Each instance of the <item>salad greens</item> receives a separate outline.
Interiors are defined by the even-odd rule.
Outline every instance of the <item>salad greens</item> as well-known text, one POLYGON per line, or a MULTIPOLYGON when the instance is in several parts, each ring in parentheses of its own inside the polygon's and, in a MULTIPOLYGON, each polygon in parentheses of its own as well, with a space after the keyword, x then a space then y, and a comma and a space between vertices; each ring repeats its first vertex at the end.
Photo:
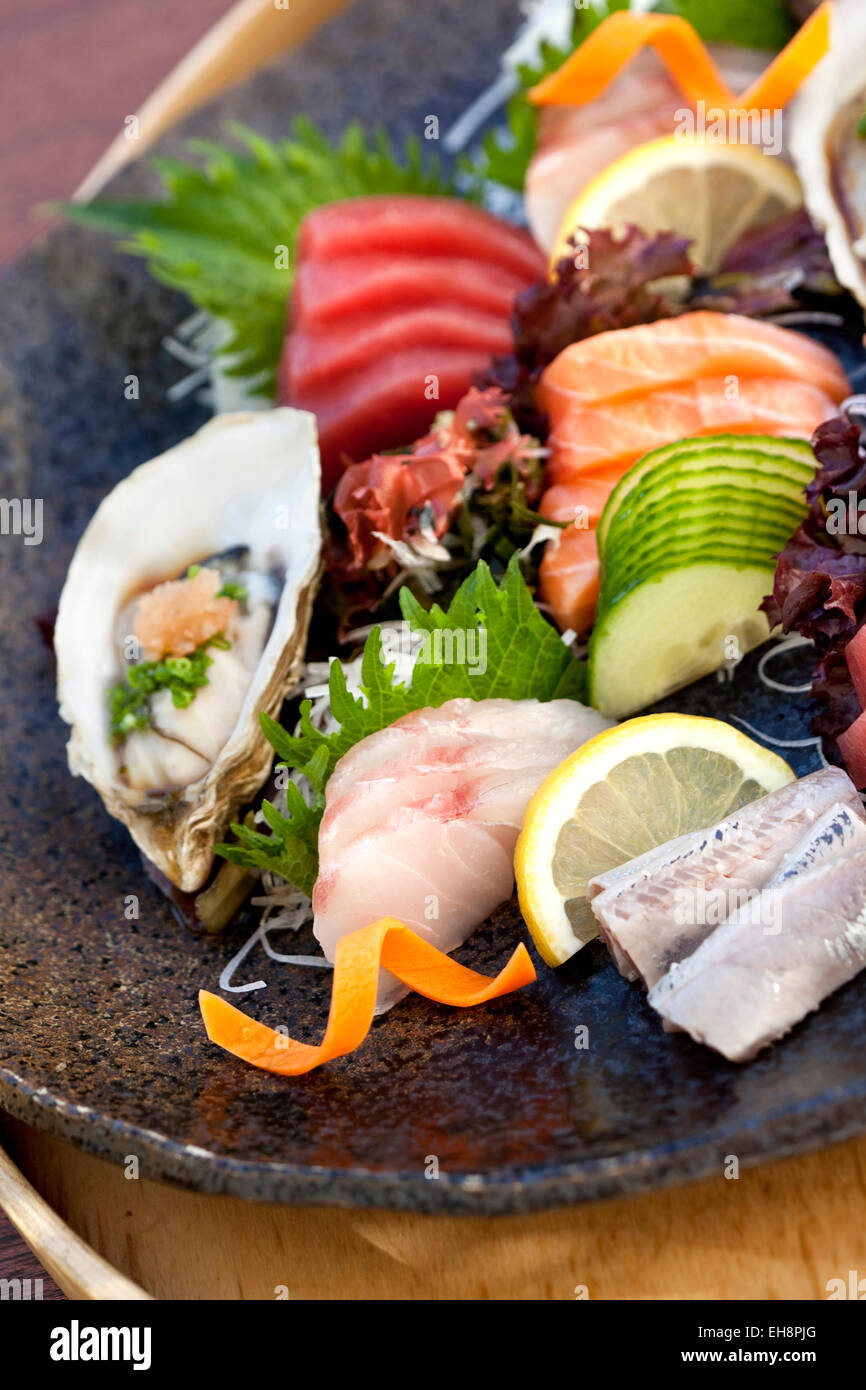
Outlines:
POLYGON ((291 138, 274 143, 238 123, 228 127, 246 149, 240 152, 213 142, 189 141, 190 152, 204 157, 204 165, 165 159, 152 160, 168 194, 167 201, 98 201, 87 205, 63 204, 60 209, 68 219, 121 236, 121 248, 146 259, 154 278, 186 294, 197 306, 231 326, 231 336, 222 351, 234 358, 228 375, 256 378, 261 394, 273 394, 275 372, 285 332, 286 307, 292 285, 294 240, 303 214, 327 202, 365 194, 395 193, 450 194, 456 190, 437 159, 423 160, 420 140, 410 139, 400 154, 382 129, 367 137, 359 123, 350 123, 339 142, 333 146, 311 120, 299 116, 293 123, 291 138))
POLYGON ((293 736, 263 712, 260 721, 283 766, 305 775, 313 790, 309 804, 294 781, 286 784, 288 819, 266 799, 261 807, 272 837, 237 824, 231 827, 239 843, 215 845, 216 852, 234 863, 275 873, 311 895, 318 868, 317 842, 326 784, 339 759, 358 742, 415 709, 440 706, 451 698, 584 698, 586 679, 585 663, 578 661, 537 608, 514 555, 498 588, 483 561, 464 582, 445 611, 436 605, 426 612, 406 587, 400 592, 400 603, 404 622, 423 644, 409 681, 394 684, 395 662, 388 662, 381 627, 376 627, 367 638, 362 659, 361 696, 354 696, 348 689, 342 664, 335 660, 330 667, 330 709, 340 728, 324 734, 312 723, 310 701, 303 703, 299 733, 293 736), (484 661, 459 660, 477 634, 476 648, 484 661))
POLYGON ((744 47, 772 51, 785 47, 798 27, 786 0, 657 0, 652 9, 656 12, 680 15, 691 23, 704 41, 734 44, 744 47))

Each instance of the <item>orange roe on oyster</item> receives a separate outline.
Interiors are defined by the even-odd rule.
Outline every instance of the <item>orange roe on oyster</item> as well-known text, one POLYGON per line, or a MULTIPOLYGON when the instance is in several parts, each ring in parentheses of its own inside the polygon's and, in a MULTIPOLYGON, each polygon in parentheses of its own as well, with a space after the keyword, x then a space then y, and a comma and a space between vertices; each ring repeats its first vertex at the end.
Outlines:
POLYGON ((202 567, 193 576, 162 583, 140 598, 133 625, 134 635, 147 659, 187 655, 206 641, 227 629, 237 610, 237 600, 216 596, 223 582, 218 570, 202 567))

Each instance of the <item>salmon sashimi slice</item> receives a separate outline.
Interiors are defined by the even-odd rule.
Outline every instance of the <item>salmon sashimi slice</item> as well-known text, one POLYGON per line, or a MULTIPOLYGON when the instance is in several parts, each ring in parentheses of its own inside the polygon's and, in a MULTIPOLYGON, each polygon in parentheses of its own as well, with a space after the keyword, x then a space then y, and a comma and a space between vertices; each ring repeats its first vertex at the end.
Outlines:
POLYGON ((465 305, 435 304, 427 307, 353 316, 338 324, 312 329, 297 327, 288 335, 280 367, 282 387, 286 399, 292 399, 295 394, 359 368, 385 355, 402 353, 417 348, 463 347, 477 353, 480 362, 485 356, 505 355, 512 347, 512 336, 507 321, 502 315, 485 313, 465 305))
POLYGON ((621 973, 652 988, 673 963, 685 959, 739 904, 763 889, 783 866, 791 850, 801 855, 804 834, 811 833, 829 810, 846 810, 858 821, 865 819, 862 804, 853 783, 841 769, 828 768, 789 784, 779 790, 750 803, 715 826, 684 836, 589 882, 588 897, 602 937, 621 973))
POLYGON ((551 431, 548 441, 552 454, 547 477, 550 483, 570 481, 580 474, 619 467, 624 471, 652 449, 686 438, 721 433, 758 434, 809 438, 820 423, 838 413, 838 402, 810 383, 776 378, 745 378, 734 386, 725 378, 702 378, 674 388, 655 391, 641 397, 605 405, 582 405, 566 394, 541 391, 542 408, 550 415, 551 431))
POLYGON ((324 263, 309 261, 297 265, 291 303, 290 326, 310 329, 352 316, 387 313, 393 310, 442 305, 454 308, 464 307, 508 320, 516 294, 531 282, 511 272, 476 260, 417 255, 409 257, 358 256, 324 263))
POLYGON ((454 408, 470 387, 474 373, 485 363, 484 355, 475 350, 440 346, 434 349, 420 348, 372 362, 363 368, 293 394, 292 405, 316 414, 323 475, 323 491, 327 493, 342 475, 345 459, 365 459, 374 453, 404 446, 428 433, 432 417, 440 410, 454 408))
POLYGON ((866 964, 866 852, 858 841, 845 850, 837 851, 804 873, 791 875, 730 916, 685 960, 672 966, 649 993, 649 1002, 661 1015, 669 1029, 683 1030, 733 1062, 744 1062, 787 1033, 810 1012, 817 1010, 825 998, 859 973, 866 964))
POLYGON ((692 382, 697 378, 779 378, 811 384, 839 403, 849 394, 848 380, 836 355, 808 338, 783 327, 733 314, 697 311, 671 319, 605 332, 575 343, 560 353, 544 372, 541 393, 548 409, 562 411, 567 401, 582 405, 621 401, 692 382))
POLYGON ((561 522, 579 521, 591 529, 597 525, 609 496, 623 475, 621 470, 615 468, 612 472, 598 476, 585 474, 571 482, 555 484, 547 489, 540 502, 538 511, 545 519, 561 522))
MULTIPOLYGON (((313 894, 314 931, 328 959, 333 960, 337 942, 345 935, 384 915, 394 915, 444 953, 452 951, 513 892, 513 852, 528 801, 549 771, 589 738, 611 726, 608 719, 572 700, 460 700, 449 701, 439 709, 416 712, 360 742, 341 759, 329 780, 319 843, 320 871, 313 894)), ((385 1010, 405 993, 405 988, 384 971, 380 981, 378 1012, 385 1010)))
POLYGON ((837 736, 838 747, 851 776, 858 788, 866 788, 866 712, 864 712, 845 730, 837 736))
POLYGON ((528 282, 543 277, 547 267, 529 234, 471 203, 446 197, 385 194, 324 204, 305 215, 300 225, 296 245, 297 260, 331 261, 337 257, 374 254, 396 257, 424 255, 475 259, 479 263, 502 267, 528 282))
POLYGON ((540 598, 561 632, 572 631, 579 636, 587 633, 594 622, 600 587, 600 570, 595 530, 571 526, 562 532, 561 536, 548 543, 540 567, 540 598))

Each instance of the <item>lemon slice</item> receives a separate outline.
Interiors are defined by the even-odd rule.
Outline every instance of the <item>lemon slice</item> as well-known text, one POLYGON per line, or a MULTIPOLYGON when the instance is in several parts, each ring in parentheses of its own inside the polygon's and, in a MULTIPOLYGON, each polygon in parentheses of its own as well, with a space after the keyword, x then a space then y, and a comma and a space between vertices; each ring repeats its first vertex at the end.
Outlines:
POLYGON ((586 895, 588 880, 677 837, 708 827, 742 806, 794 780, 795 775, 786 762, 723 721, 677 714, 662 714, 635 718, 591 738, 546 778, 529 804, 515 852, 515 870, 520 907, 540 954, 552 967, 562 964, 598 933, 586 895))
POLYGON ((763 154, 757 146, 732 143, 715 145, 673 134, 640 145, 608 167, 582 189, 568 209, 558 235, 552 263, 572 252, 565 239, 582 227, 590 230, 604 226, 619 230, 631 222, 651 233, 669 229, 692 240, 689 256, 701 270, 711 272, 718 268, 726 253, 749 228, 763 224, 802 204, 802 188, 793 170, 778 157, 763 154))

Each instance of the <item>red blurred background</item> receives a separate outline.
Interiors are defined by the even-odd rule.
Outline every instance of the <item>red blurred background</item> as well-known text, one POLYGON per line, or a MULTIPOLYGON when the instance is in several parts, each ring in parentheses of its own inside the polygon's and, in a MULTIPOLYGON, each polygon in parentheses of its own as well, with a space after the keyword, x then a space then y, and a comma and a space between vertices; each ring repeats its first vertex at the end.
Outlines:
POLYGON ((0 0, 0 265, 6 263, 40 232, 30 210, 45 200, 68 197, 122 127, 124 117, 132 113, 200 37, 230 8, 230 0, 0 0))

